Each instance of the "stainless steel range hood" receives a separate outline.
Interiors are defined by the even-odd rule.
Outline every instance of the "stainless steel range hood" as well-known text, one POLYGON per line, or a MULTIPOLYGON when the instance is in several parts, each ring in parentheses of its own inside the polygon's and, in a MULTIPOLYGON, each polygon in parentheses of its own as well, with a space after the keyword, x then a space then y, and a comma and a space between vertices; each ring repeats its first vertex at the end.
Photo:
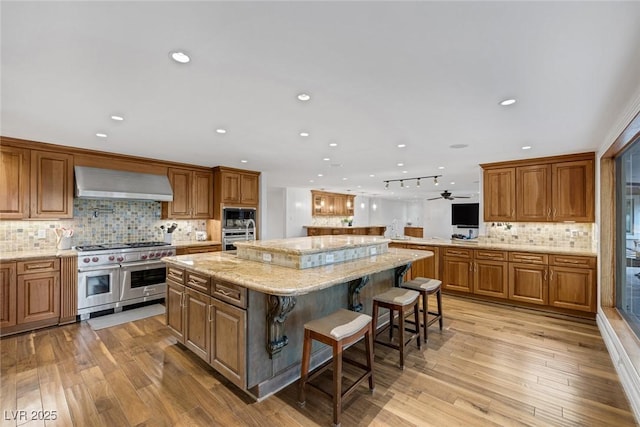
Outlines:
POLYGON ((173 201, 173 192, 167 176, 114 170, 80 166, 75 166, 76 197, 90 199, 119 199, 165 201, 173 201))

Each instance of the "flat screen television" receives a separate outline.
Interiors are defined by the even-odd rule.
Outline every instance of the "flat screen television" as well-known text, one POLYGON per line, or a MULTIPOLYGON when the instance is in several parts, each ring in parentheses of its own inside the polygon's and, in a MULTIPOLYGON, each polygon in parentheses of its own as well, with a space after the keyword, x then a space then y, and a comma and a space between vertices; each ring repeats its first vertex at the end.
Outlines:
POLYGON ((452 204, 452 225, 458 226, 462 226, 472 228, 477 228, 479 225, 479 203, 467 203, 465 204, 452 204))

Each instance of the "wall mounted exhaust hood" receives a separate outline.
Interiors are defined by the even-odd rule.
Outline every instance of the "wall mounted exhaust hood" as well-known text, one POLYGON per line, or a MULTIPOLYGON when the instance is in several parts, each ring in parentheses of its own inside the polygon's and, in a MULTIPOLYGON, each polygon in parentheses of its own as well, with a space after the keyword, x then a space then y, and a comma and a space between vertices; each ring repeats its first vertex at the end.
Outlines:
POLYGON ((163 201, 173 201, 173 192, 167 176, 89 167, 75 166, 75 173, 76 189, 75 194, 77 198, 96 199, 144 200, 163 201))

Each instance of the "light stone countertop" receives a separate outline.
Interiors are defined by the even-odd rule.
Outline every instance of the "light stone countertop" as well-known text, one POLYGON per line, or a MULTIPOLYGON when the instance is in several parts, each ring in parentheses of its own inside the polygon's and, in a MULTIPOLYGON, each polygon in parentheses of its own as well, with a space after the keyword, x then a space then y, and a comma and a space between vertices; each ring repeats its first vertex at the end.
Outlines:
POLYGON ((327 226, 329 225, 322 226, 308 225, 304 225, 303 228, 310 228, 331 229, 338 229, 342 228, 346 229, 365 228, 385 228, 388 226, 384 225, 365 225, 343 226, 337 225, 339 226, 327 226))
POLYGON ((15 251, 10 252, 4 251, 0 253, 0 261, 21 261, 40 258, 63 257, 77 257, 77 252, 74 250, 42 249, 33 250, 15 251))
POLYGON ((205 241, 176 241, 171 245, 177 248, 189 247, 200 246, 221 245, 220 241, 207 240, 205 241))
POLYGON ((385 243, 390 243, 390 239, 379 236, 334 235, 325 236, 304 237, 281 239, 233 242, 238 249, 254 249, 264 251, 276 252, 291 255, 305 255, 342 249, 346 249, 385 243))
POLYGON ((597 256, 597 251, 594 249, 579 248, 550 246, 538 246, 523 244, 519 245, 513 244, 503 244, 484 242, 476 240, 466 241, 432 238, 423 238, 406 237, 398 239, 391 238, 392 242, 397 243, 440 246, 456 246, 468 248, 474 248, 500 250, 514 251, 533 252, 582 256, 597 256))
POLYGON ((283 296, 293 296, 306 294, 363 277, 372 274, 388 270, 421 259, 433 256, 433 252, 407 249, 390 248, 389 252, 352 261, 305 269, 294 269, 271 264, 252 261, 238 258, 234 255, 226 252, 218 252, 166 257, 161 259, 168 264, 183 268, 221 280, 243 286, 249 289, 267 294, 283 296))

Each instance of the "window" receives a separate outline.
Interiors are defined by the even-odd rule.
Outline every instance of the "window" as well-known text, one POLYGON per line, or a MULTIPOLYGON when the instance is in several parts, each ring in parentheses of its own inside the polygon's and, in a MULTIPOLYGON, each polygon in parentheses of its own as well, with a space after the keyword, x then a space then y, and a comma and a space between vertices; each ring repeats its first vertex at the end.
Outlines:
POLYGON ((640 139, 632 144, 616 158, 616 180, 617 252, 616 306, 636 334, 640 338, 640 139))

